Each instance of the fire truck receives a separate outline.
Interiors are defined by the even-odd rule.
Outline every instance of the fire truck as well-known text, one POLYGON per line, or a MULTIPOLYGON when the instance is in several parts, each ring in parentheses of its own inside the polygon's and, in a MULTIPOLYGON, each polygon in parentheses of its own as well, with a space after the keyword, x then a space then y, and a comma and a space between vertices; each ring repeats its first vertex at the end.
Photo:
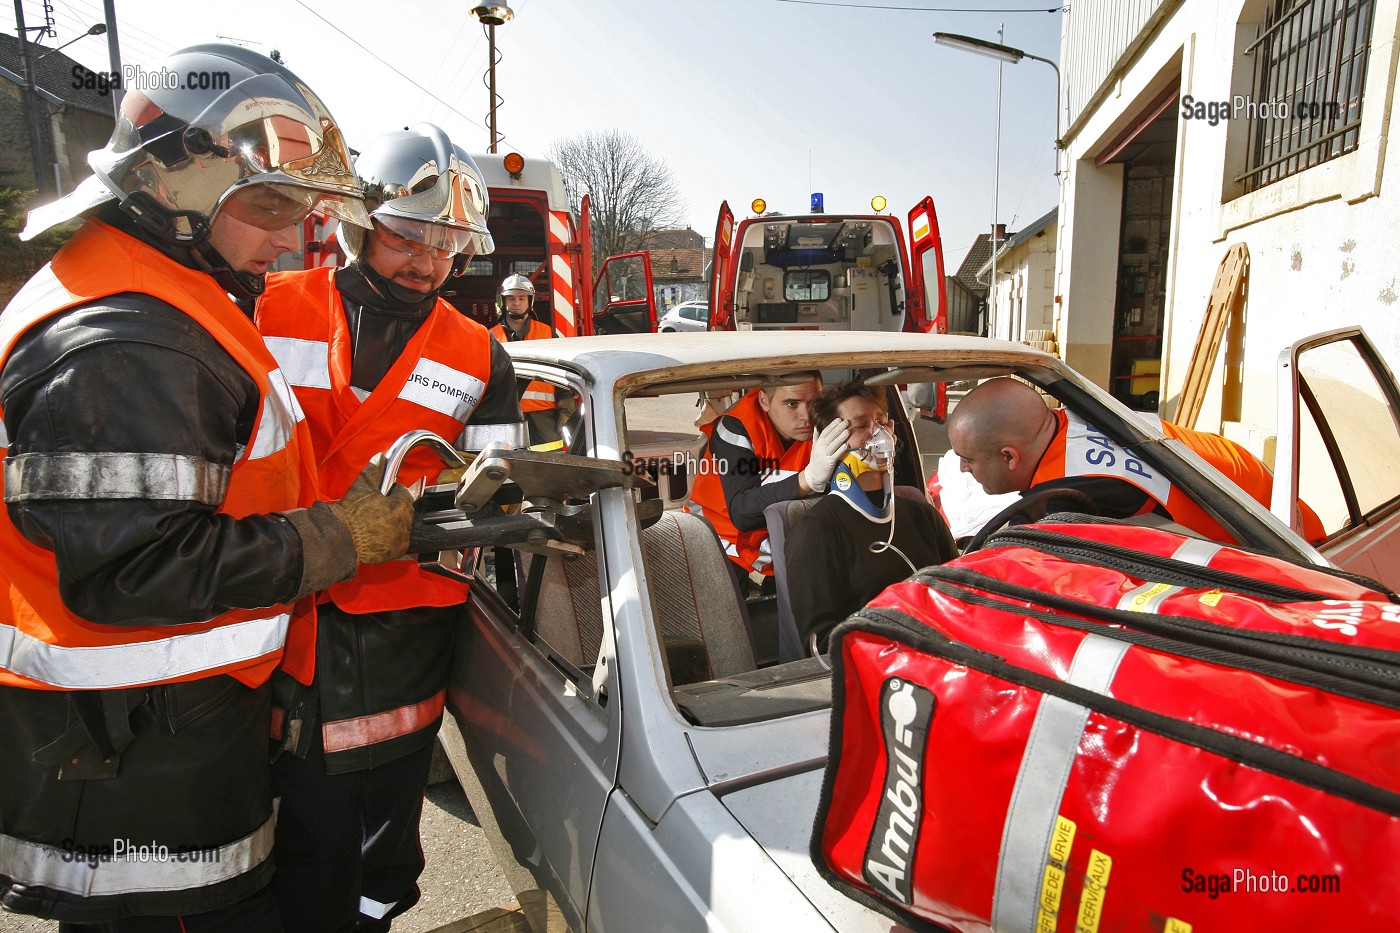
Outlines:
POLYGON ((753 215, 737 223, 727 202, 720 206, 710 284, 711 330, 854 330, 944 332, 947 326, 944 270, 938 221, 932 199, 926 196, 908 212, 908 236, 898 218, 884 213, 884 197, 872 198, 872 214, 826 214, 819 194, 814 194, 809 215, 766 214, 762 198, 751 203, 753 215))
POLYGON ((496 247, 493 253, 473 259, 460 277, 449 280, 441 295, 469 316, 487 326, 495 323, 497 290, 501 281, 511 274, 523 274, 533 282, 536 292, 533 311, 537 319, 551 326, 559 337, 593 333, 591 309, 591 255, 587 197, 577 217, 569 208, 561 174, 550 161, 513 154, 472 153, 487 186, 490 202, 489 224, 496 247))
MULTIPOLYGON (((576 215, 569 209, 562 178, 556 167, 546 159, 527 158, 516 153, 502 154, 476 153, 471 156, 482 172, 490 200, 489 224, 496 246, 494 253, 472 259, 459 277, 449 278, 440 295, 468 316, 488 327, 496 322, 496 293, 501 281, 511 274, 524 274, 535 284, 534 315, 562 337, 593 333, 588 197, 584 197, 581 213, 576 215)), ((339 264, 344 258, 334 233, 334 224, 314 215, 305 221, 302 233, 305 268, 339 264)))

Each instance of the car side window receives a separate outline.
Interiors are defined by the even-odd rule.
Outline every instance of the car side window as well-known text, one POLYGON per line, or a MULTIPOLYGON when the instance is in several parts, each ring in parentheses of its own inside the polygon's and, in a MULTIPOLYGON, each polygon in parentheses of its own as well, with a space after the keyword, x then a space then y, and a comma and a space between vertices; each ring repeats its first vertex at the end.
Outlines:
POLYGON ((1353 341, 1343 340, 1308 349, 1298 357, 1298 374, 1301 384, 1299 451, 1299 496, 1318 514, 1328 535, 1359 524, 1400 497, 1400 429, 1383 386, 1353 341))

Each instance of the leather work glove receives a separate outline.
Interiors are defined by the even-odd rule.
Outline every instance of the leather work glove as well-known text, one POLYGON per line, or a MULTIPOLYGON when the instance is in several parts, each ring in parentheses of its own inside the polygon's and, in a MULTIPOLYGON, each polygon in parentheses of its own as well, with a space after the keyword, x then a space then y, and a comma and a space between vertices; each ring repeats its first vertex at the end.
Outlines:
POLYGON ((830 423, 813 439, 810 463, 803 470, 801 475, 807 486, 815 493, 824 492, 836 466, 850 449, 847 443, 850 433, 847 421, 838 417, 830 423))
POLYGON ((464 474, 470 467, 476 456, 476 452, 456 451, 466 462, 461 466, 445 467, 439 474, 435 481, 435 485, 448 484, 458 484, 464 474))
POLYGON ((414 515, 414 498, 407 488, 396 483, 387 497, 379 492, 384 466, 384 456, 376 453, 339 502, 329 504, 329 508, 349 529, 358 562, 362 564, 378 564, 398 558, 407 552, 414 515))

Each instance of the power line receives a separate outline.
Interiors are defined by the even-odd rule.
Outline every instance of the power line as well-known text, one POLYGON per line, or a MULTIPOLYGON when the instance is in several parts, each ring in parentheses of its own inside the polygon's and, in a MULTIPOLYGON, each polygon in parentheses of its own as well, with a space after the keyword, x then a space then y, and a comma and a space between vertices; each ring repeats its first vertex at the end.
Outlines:
POLYGON ((469 117, 463 113, 421 84, 404 73, 350 35, 334 23, 317 12, 301 0, 295 0, 299 5, 318 18, 355 45, 405 80, 425 93, 463 119, 480 128, 485 129, 483 124, 469 117))
POLYGON ((859 9, 954 13, 1051 13, 1066 12, 1068 8, 1062 5, 1050 7, 1024 8, 959 8, 916 6, 901 6, 837 2, 837 0, 775 0, 775 2, 784 2, 805 5, 815 5, 859 9))

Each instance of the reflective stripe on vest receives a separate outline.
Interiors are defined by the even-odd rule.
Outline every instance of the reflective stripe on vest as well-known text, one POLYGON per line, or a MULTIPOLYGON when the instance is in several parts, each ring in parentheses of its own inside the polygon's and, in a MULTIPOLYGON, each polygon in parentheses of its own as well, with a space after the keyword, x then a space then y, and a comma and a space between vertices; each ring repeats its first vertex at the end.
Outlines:
MULTIPOLYGON (((259 390, 259 406, 250 437, 230 467, 169 454, 80 452, 14 456, 5 463, 5 497, 14 501, 78 497, 82 499, 150 498, 201 503, 235 519, 311 505, 317 493, 310 438, 295 397, 248 318, 210 276, 184 267, 150 247, 98 221, 90 219, 0 314, 0 367, 22 334, 55 313, 127 292, 148 295, 185 313, 227 352, 259 390)), ((191 680, 224 672, 251 687, 265 682, 280 660, 291 675, 305 683, 311 679, 315 643, 313 602, 307 598, 289 612, 282 606, 230 610, 204 622, 161 625, 97 625, 72 613, 61 599, 55 555, 22 537, 4 509, 0 517, 0 588, 9 598, 0 598, 0 684, 53 689, 132 687, 191 680)))
MULTIPOLYGON (((1175 522, 1213 540, 1230 542, 1234 538, 1202 507, 1155 468, 1119 445, 1072 413, 1062 410, 1055 413, 1060 422, 1060 429, 1036 470, 1031 485, 1064 476, 1110 476, 1131 483, 1160 505, 1175 522)), ((1146 421, 1159 423, 1162 433, 1195 452, 1268 510, 1273 478, 1265 465, 1241 446, 1220 436, 1187 429, 1167 421, 1147 416, 1146 421)))
POLYGON ((261 619, 252 619, 168 637, 116 645, 69 647, 50 643, 9 626, 0 626, 0 668, 61 689, 111 689, 135 687, 162 681, 185 680, 231 663, 256 659, 282 647, 291 617, 288 612, 261 619))
POLYGON ((45 845, 0 834, 0 875, 29 887, 48 888, 85 898, 94 898, 168 891, 184 891, 210 886, 239 877, 260 866, 271 855, 275 823, 275 814, 250 835, 224 846, 185 852, 169 850, 155 843, 132 842, 136 848, 124 854, 115 853, 111 856, 76 854, 74 850, 45 845), (158 858, 140 858, 138 853, 154 850, 158 858))
MULTIPOLYGON (((538 380, 530 380, 520 396, 521 412, 528 413, 557 409, 555 387, 550 383, 538 380)), ((556 336, 551 328, 538 320, 531 319, 526 335, 516 340, 548 339, 556 336)), ((492 337, 503 343, 508 342, 509 338, 504 324, 496 324, 490 331, 492 337)))
POLYGON ((328 754, 376 744, 420 731, 431 726, 443 712, 445 706, 446 688, 432 696, 416 703, 381 712, 353 718, 328 722, 322 725, 323 750, 328 754))
POLYGON ((513 448, 526 446, 528 440, 527 429, 522 421, 502 424, 468 424, 461 436, 463 450, 474 451, 483 450, 492 443, 504 443, 513 448))

